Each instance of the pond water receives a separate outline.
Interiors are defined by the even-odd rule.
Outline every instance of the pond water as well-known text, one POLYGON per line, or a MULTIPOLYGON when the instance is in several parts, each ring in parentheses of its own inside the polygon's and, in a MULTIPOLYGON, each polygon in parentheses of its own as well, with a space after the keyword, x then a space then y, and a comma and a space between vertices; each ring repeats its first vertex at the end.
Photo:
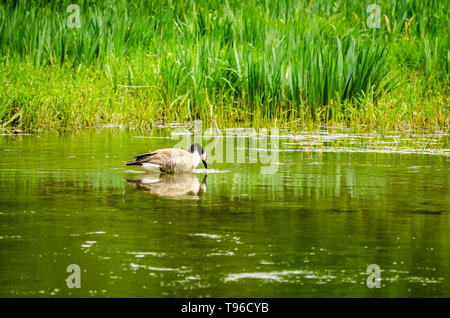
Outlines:
POLYGON ((143 131, 124 130, 117 128, 58 133, 44 132, 0 136, 0 297, 421 297, 450 297, 450 166, 449 135, 445 133, 430 135, 393 133, 387 136, 320 130, 295 134, 281 132, 271 138, 260 132, 253 136, 244 130, 222 130, 200 142, 210 151, 207 171, 201 166, 190 175, 149 175, 124 165, 125 161, 140 153, 187 144, 197 137, 174 127, 143 131), (69 288, 65 280, 72 274, 66 270, 71 263, 80 267, 80 288, 69 288), (373 273, 366 270, 369 264, 376 264, 380 270, 380 288, 369 288, 367 282, 373 273))

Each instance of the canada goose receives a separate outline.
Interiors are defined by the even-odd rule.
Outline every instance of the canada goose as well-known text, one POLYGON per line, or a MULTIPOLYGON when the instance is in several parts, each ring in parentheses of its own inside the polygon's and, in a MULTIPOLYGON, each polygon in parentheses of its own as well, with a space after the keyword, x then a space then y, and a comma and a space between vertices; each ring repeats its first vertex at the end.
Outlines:
POLYGON ((163 174, 159 175, 146 173, 138 176, 134 179, 130 179, 126 180, 127 183, 135 187, 139 190, 155 195, 174 198, 198 198, 198 194, 202 192, 206 192, 206 173, 200 183, 199 179, 196 176, 190 173, 170 174, 163 174))
POLYGON ((153 171, 158 170, 165 173, 178 173, 189 172, 196 168, 201 160, 205 168, 207 169, 207 162, 206 164, 207 157, 206 153, 199 143, 193 143, 187 151, 180 149, 162 149, 136 156, 135 158, 127 162, 126 165, 131 165, 138 166, 144 170, 149 171, 153 171))

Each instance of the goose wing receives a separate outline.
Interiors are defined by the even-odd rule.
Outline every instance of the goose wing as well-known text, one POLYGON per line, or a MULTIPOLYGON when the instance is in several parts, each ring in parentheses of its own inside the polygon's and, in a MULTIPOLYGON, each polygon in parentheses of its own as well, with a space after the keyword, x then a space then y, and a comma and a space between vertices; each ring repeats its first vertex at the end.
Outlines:
POLYGON ((161 170, 172 170, 174 166, 181 160, 179 159, 186 157, 186 151, 179 149, 163 149, 157 150, 152 152, 139 155, 134 158, 126 163, 126 165, 133 165, 140 166, 146 163, 152 164, 160 166, 161 170))

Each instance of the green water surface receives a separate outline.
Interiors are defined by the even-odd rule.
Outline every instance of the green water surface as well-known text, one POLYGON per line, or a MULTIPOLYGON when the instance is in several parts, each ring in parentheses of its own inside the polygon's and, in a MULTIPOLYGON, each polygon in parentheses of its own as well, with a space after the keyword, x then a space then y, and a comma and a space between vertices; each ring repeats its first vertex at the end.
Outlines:
POLYGON ((316 139, 303 136, 278 138, 278 156, 271 163, 275 170, 263 174, 258 156, 262 150, 244 138, 240 144, 233 136, 211 139, 206 142, 229 143, 227 147, 236 157, 217 161, 211 153, 207 171, 200 166, 193 174, 178 176, 144 176, 136 169, 124 166, 123 162, 138 154, 151 150, 176 146, 181 141, 170 137, 170 128, 143 132, 114 129, 57 134, 40 131, 29 135, 0 135, 0 297, 423 297, 450 297, 450 156, 446 153, 418 153, 394 150, 389 141, 373 149, 365 136, 341 137, 347 144, 341 145, 336 135, 318 134, 316 139), (381 270, 381 288, 367 288, 368 264, 377 264, 381 270), (81 288, 68 288, 66 278, 71 274, 66 271, 69 264, 77 264, 81 270, 81 288), (255 149, 256 162, 252 161, 249 148, 255 149), (314 147, 315 141, 320 140, 321 147, 314 147), (238 155, 247 152, 238 162, 238 155))

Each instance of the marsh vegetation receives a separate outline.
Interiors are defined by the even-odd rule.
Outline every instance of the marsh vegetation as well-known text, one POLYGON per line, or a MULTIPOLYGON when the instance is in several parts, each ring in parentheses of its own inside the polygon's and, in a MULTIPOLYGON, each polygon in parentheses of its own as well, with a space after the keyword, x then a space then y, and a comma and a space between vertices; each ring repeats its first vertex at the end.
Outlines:
POLYGON ((379 2, 379 28, 367 27, 373 14, 365 1, 225 1, 197 1, 120 1, 114 2, 80 1, 80 28, 67 26, 72 14, 66 10, 71 1, 55 1, 50 4, 44 1, 1 1, 0 10, 0 125, 5 128, 11 127, 28 129, 97 127, 103 125, 123 125, 129 127, 149 127, 158 122, 189 121, 197 118, 216 126, 268 126, 277 120, 277 124, 293 129, 307 125, 348 125, 361 127, 418 128, 430 129, 448 127, 449 81, 449 20, 448 7, 444 1, 395 0, 379 2))

